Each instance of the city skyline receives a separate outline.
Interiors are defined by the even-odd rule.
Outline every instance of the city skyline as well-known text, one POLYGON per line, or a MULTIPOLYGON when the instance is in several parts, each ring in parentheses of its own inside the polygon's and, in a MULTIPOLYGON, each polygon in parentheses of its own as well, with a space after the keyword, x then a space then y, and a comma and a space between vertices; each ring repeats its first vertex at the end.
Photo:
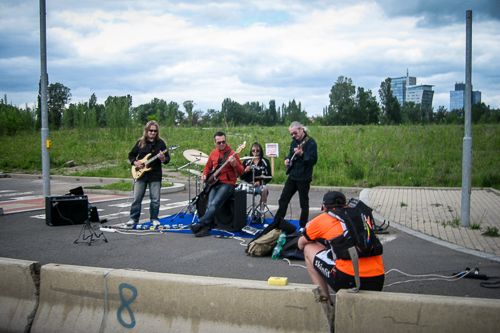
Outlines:
MULTIPOLYGON (((160 0, 130 1, 101 1, 47 0, 47 51, 49 84, 58 82, 71 89, 72 103, 87 102, 93 92, 101 105, 108 96, 132 95, 134 106, 150 102, 154 97, 181 104, 187 100, 194 100, 195 110, 220 109, 223 99, 230 98, 239 103, 258 102, 268 105, 273 98, 278 107, 294 99, 301 104, 309 116, 320 115, 329 102, 329 93, 339 76, 351 78, 355 86, 371 90, 378 101, 380 84, 388 77, 396 77, 408 71, 423 85, 434 85, 433 105, 435 112, 441 104, 449 109, 450 95, 455 83, 465 80, 465 10, 473 10, 472 45, 473 63, 472 84, 482 95, 482 101, 493 108, 500 108, 500 4, 496 1, 456 1, 452 7, 447 1, 420 0, 407 5, 389 0, 343 2, 339 1, 303 0, 264 2, 256 0, 242 1, 164 1, 160 0)), ((0 3, 0 93, 15 105, 31 105, 36 101, 40 74, 39 1, 7 0, 0 3)))

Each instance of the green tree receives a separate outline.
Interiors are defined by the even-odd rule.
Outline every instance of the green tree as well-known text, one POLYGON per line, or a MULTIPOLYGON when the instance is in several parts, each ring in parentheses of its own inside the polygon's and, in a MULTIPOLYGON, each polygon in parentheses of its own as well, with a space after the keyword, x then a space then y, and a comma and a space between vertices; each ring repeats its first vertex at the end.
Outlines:
POLYGON ((246 102, 242 107, 245 117, 246 121, 241 123, 246 125, 251 124, 266 125, 267 120, 266 119, 266 113, 265 106, 259 102, 246 102))
POLYGON ((301 103, 300 101, 297 105, 295 99, 291 100, 293 101, 289 101, 288 106, 287 105, 283 103, 282 106, 282 118, 284 123, 290 123, 294 121, 298 121, 304 124, 309 122, 309 120, 307 116, 307 112, 304 110, 302 110, 301 103))
POLYGON ((131 119, 131 112, 132 98, 129 94, 125 96, 108 96, 105 102, 105 108, 106 126, 113 128, 126 128, 132 126, 131 119))
POLYGON ((63 84, 57 82, 54 84, 50 84, 47 91, 48 93, 48 100, 49 126, 50 124, 56 129, 61 126, 62 115, 62 111, 67 103, 71 100, 70 88, 64 86, 63 84))
POLYGON ((440 124, 444 122, 447 113, 447 109, 443 106, 439 106, 438 110, 434 118, 436 124, 440 124))
POLYGON ((384 124, 401 124, 402 120, 401 111, 401 107, 397 99, 393 94, 391 87, 391 78, 387 78, 383 83, 382 81, 379 91, 382 112, 381 121, 384 124))
POLYGON ((36 125, 36 112, 28 107, 27 104, 25 109, 20 108, 10 105, 4 104, 3 101, 0 105, 0 135, 8 135, 10 136, 23 131, 31 131, 35 129, 36 125))
POLYGON ((356 89, 352 82, 352 79, 343 76, 339 76, 336 83, 332 88, 329 96, 330 98, 330 104, 327 112, 326 119, 329 124, 344 125, 355 122, 354 110, 356 89))
POLYGON ((401 113, 402 115, 402 123, 411 124, 417 124, 421 123, 422 119, 421 118, 421 109, 420 104, 416 104, 415 102, 405 102, 402 107, 401 113))
POLYGON ((269 105, 268 113, 266 117, 267 122, 266 123, 267 126, 274 126, 280 122, 276 108, 276 104, 275 100, 270 100, 269 105))
POLYGON ((242 106, 237 102, 233 101, 229 98, 225 98, 223 102, 221 107, 222 119, 225 125, 228 126, 229 124, 234 125, 246 124, 248 119, 245 119, 245 113, 242 106))
POLYGON ((365 89, 361 87, 358 87, 357 93, 355 101, 354 112, 352 122, 354 124, 378 124, 379 120, 380 108, 375 96, 372 95, 372 91, 370 90, 365 91, 365 89))
POLYGON ((193 110, 195 103, 194 104, 192 100, 188 100, 183 102, 183 105, 186 111, 187 115, 187 123, 189 127, 193 126, 193 110))

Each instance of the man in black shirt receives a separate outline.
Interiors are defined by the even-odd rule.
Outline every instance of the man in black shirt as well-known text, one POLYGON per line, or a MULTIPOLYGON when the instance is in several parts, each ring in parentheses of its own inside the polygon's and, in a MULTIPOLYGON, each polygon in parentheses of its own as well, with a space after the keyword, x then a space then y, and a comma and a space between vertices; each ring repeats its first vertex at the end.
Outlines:
POLYGON ((294 121, 289 127, 289 131, 293 139, 290 146, 290 152, 285 158, 285 164, 288 168, 287 173, 289 176, 286 181, 278 203, 279 207, 276 213, 275 218, 279 217, 284 218, 286 214, 288 205, 294 194, 298 191, 299 195, 299 200, 301 211, 299 222, 302 231, 308 221, 309 211, 309 193, 313 172, 313 168, 316 163, 318 158, 317 151, 317 145, 314 139, 307 134, 306 130, 300 122, 294 121))

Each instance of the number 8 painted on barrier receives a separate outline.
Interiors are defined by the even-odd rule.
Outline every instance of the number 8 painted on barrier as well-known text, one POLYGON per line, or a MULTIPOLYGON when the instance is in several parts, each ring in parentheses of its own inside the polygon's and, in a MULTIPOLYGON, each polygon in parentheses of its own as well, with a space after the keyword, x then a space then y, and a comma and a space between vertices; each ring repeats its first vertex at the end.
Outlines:
POLYGON ((117 312, 117 318, 121 325, 127 328, 131 328, 135 326, 135 319, 131 309, 130 310, 129 304, 130 304, 136 299, 137 295, 137 289, 134 287, 128 284, 122 283, 124 284, 120 284, 119 288, 119 292, 122 303, 120 307, 117 312), (125 323, 122 319, 121 314, 124 309, 126 309, 129 313, 131 319, 131 323, 129 324, 125 323), (127 301, 125 301, 122 291, 125 288, 129 289, 133 292, 133 296, 127 301))

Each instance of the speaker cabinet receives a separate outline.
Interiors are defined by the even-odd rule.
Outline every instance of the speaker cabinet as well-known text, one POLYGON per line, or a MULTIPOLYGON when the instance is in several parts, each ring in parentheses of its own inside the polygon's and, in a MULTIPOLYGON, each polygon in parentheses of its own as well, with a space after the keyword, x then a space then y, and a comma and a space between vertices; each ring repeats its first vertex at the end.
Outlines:
POLYGON ((89 210, 88 205, 88 197, 84 195, 75 196, 71 195, 66 195, 62 196, 47 196, 45 202, 46 207, 45 212, 46 218, 45 220, 47 225, 52 226, 82 224, 89 218, 88 214, 89 210))
POLYGON ((247 192, 244 190, 235 190, 234 194, 228 198, 222 206, 217 212, 215 216, 215 229, 230 231, 235 232, 240 231, 246 224, 246 206, 247 192))

